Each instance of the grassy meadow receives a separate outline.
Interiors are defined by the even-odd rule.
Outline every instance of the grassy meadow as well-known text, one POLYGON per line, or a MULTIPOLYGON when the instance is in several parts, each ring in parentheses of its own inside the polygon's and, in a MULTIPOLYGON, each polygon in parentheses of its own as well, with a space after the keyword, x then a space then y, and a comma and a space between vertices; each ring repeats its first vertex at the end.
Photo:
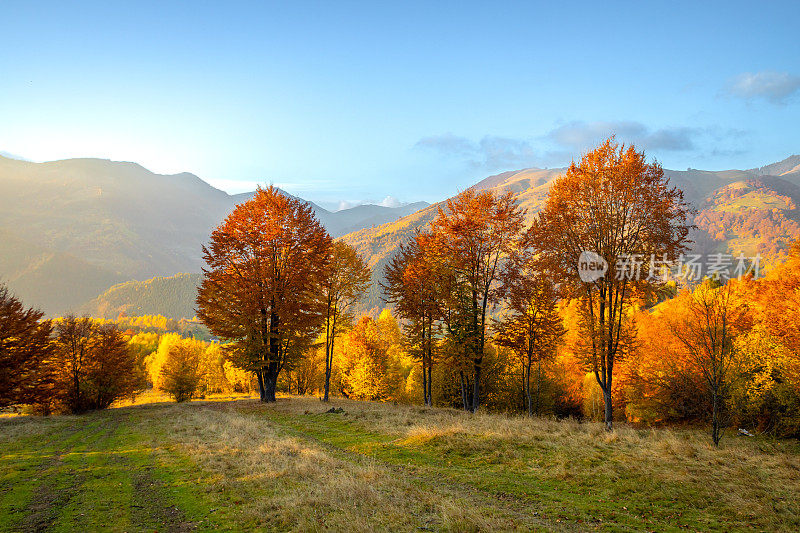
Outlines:
POLYGON ((309 397, 283 397, 269 406, 252 399, 219 399, 178 404, 162 402, 125 406, 78 416, 0 418, 0 531, 235 531, 259 529, 282 531, 512 531, 549 530, 668 531, 799 530, 800 522, 800 447, 797 442, 733 436, 730 431, 716 451, 705 433, 695 430, 619 428, 607 434, 601 424, 464 413, 456 410, 337 400, 328 405, 309 397), (330 407, 341 407, 342 413, 326 413, 330 407))

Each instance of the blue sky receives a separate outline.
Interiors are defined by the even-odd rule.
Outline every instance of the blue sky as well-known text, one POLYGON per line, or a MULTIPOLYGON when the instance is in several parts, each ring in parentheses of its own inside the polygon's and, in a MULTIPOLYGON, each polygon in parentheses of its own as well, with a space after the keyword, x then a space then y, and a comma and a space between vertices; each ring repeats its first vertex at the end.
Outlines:
POLYGON ((144 2, 50 3, 11 0, 0 7, 0 151, 39 161, 78 157, 98 157, 138 162, 158 173, 189 171, 232 193, 252 189, 255 183, 275 183, 302 197, 318 201, 378 201, 388 195, 406 201, 442 199, 488 175, 510 169, 564 165, 610 132, 640 145, 669 168, 748 168, 774 162, 800 151, 800 47, 798 2, 591 2, 393 2, 144 2))

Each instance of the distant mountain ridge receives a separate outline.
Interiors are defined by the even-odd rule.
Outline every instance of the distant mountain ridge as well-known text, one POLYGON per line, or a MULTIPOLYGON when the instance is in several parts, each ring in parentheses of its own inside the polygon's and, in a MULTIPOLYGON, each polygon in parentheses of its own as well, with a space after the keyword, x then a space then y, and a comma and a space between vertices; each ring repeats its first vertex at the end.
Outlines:
MULTIPOLYGON (((28 304, 36 306, 52 315, 74 310, 116 283, 159 276, 171 276, 179 272, 199 273, 202 266, 201 247, 212 231, 236 205, 248 199, 252 193, 230 195, 213 187, 193 174, 158 175, 135 163, 93 159, 72 159, 43 163, 34 163, 0 156, 0 279, 28 304)), ((394 220, 408 214, 421 205, 390 208, 378 206, 360 206, 356 211, 344 210, 333 213, 309 202, 317 217, 333 236, 394 220)))
POLYGON ((800 171, 800 155, 792 155, 784 160, 773 164, 758 168, 747 171, 751 172, 758 176, 781 176, 800 171))

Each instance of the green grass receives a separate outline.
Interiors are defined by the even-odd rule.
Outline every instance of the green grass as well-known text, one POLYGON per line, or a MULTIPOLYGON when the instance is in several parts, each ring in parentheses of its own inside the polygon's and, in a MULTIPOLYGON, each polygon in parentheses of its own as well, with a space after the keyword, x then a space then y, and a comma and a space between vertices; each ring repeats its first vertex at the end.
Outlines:
POLYGON ((719 450, 712 449, 704 432, 693 430, 642 430, 622 427, 609 435, 599 425, 465 413, 449 410, 337 400, 330 404, 345 408, 345 414, 324 414, 329 406, 312 398, 290 398, 267 406, 253 400, 146 405, 114 409, 78 417, 21 417, 0 419, 0 531, 181 531, 196 530, 353 531, 606 530, 610 531, 745 530, 795 531, 800 529, 800 450, 796 442, 728 436, 719 450))
POLYGON ((0 530, 91 531, 95 530, 116 531, 178 529, 203 523, 207 506, 197 492, 185 480, 194 473, 194 464, 186 458, 170 454, 158 444, 157 431, 164 428, 152 423, 150 410, 146 408, 126 408, 94 413, 82 417, 14 418, 0 421, 4 431, 0 443, 0 477, 3 487, 0 497, 0 530))

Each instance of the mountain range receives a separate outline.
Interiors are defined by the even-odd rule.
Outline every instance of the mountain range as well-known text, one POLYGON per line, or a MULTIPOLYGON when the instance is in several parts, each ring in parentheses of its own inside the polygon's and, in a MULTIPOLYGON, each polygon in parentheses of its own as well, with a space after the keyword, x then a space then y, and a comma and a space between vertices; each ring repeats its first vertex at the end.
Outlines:
MULTIPOLYGON (((213 187, 193 174, 158 175, 137 164, 97 159, 73 159, 43 163, 34 163, 0 156, 0 279, 26 302, 54 315, 76 310, 114 284, 185 272, 199 273, 202 266, 201 248, 212 231, 238 203, 246 201, 252 193, 230 195, 213 187)), ((424 201, 394 208, 366 204, 334 213, 308 201, 319 220, 334 237, 353 231, 393 221, 427 206, 424 201)))
MULTIPOLYGON (((175 319, 193 315, 193 300, 201 266, 200 248, 212 230, 236 204, 249 199, 249 194, 230 195, 214 188, 192 174, 156 175, 136 164, 94 159, 78 159, 37 164, 0 157, 0 277, 23 299, 53 315, 74 311, 110 318, 120 314, 163 314, 175 319)), ((696 210, 693 252, 758 253, 768 259, 780 259, 790 244, 800 236, 800 156, 795 155, 777 163, 746 170, 707 171, 690 169, 684 171, 664 170, 671 183, 684 191, 685 198, 696 210)), ((429 205, 422 202, 394 208, 366 204, 334 213, 308 202, 331 234, 353 245, 364 256, 373 272, 373 286, 361 304, 361 312, 384 306, 380 289, 383 268, 402 241, 433 219, 440 204, 429 205)), ((542 207, 553 181, 566 170, 532 168, 492 175, 473 185, 474 190, 513 191, 530 219, 542 207)))

